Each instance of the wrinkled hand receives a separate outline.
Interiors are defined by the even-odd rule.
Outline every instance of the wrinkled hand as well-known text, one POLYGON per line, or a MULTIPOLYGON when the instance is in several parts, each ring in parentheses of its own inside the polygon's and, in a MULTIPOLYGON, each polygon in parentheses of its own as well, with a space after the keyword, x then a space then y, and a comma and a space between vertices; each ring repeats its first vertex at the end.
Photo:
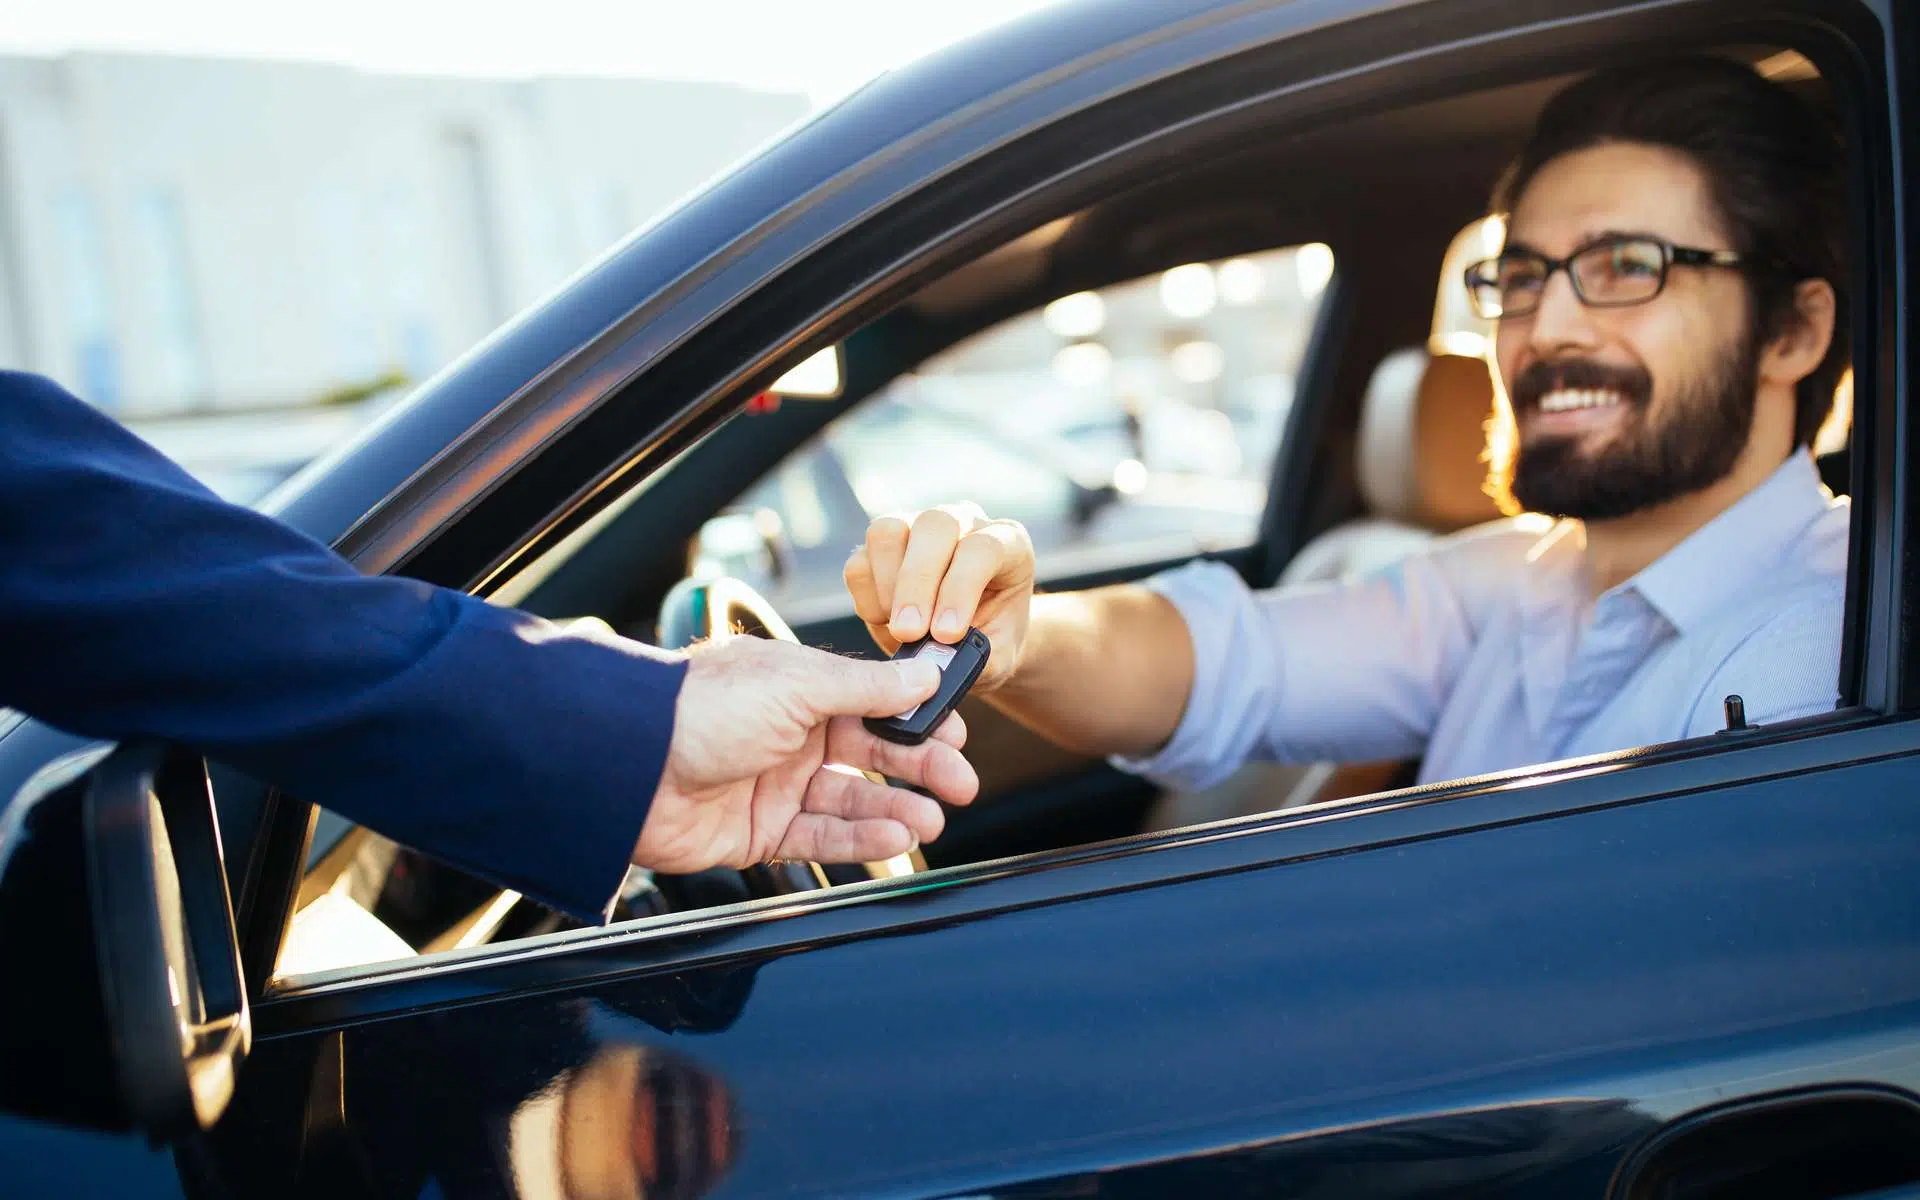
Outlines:
POLYGON ((864 728, 859 717, 894 715, 931 696, 938 686, 939 669, 927 662, 896 663, 855 660, 792 643, 737 636, 721 644, 693 648, 678 700, 666 767, 631 860, 637 864, 677 875, 718 865, 739 868, 779 859, 864 863, 893 857, 935 839, 944 827, 944 814, 935 800, 827 764, 874 771, 929 790, 949 804, 968 805, 978 790, 978 778, 959 750, 965 739, 965 725, 953 715, 924 743, 909 748, 877 738, 864 728))
POLYGON ((845 564, 844 575, 856 611, 877 643, 888 652, 931 633, 936 641, 958 643, 970 625, 982 629, 992 645, 989 661, 972 690, 980 693, 1003 684, 1017 668, 1027 633, 1035 581, 1034 550, 1026 529, 1016 521, 988 519, 978 506, 969 503, 929 509, 907 517, 889 516, 875 519, 868 528, 865 542, 845 564))

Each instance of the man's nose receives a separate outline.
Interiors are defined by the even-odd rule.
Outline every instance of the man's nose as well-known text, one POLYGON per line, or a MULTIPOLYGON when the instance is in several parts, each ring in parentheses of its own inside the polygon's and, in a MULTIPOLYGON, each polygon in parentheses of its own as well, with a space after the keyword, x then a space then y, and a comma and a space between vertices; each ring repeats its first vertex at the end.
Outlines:
POLYGON ((1575 292, 1569 271, 1554 272, 1544 283, 1538 306, 1532 315, 1529 340, 1536 355, 1547 359, 1567 349, 1590 347, 1594 341, 1594 331, 1589 310, 1575 292))

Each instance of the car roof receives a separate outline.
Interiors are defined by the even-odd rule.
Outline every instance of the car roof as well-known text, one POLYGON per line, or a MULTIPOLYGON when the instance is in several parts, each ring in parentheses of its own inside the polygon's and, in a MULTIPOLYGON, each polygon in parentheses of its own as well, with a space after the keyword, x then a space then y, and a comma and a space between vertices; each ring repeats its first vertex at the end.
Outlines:
MULTIPOLYGON (((1112 95, 1314 29, 1410 6, 1406 0, 1336 0, 1254 3, 1219 0, 1077 0, 1034 12, 884 75, 792 128, 612 249, 271 494, 262 505, 299 529, 356 555, 350 534, 418 478, 455 462, 458 442, 545 383, 575 351, 644 327, 649 307, 756 261, 769 277, 888 203, 930 182, 965 153, 980 154, 1112 95)), ((1014 305, 1042 303, 1052 293, 1134 277, 1174 263, 1300 240, 1324 240, 1324 217, 1340 216, 1357 236, 1380 217, 1327 189, 1277 187, 1272 181, 1343 171, 1346 196, 1406 197, 1409 172, 1425 184, 1420 200, 1440 244, 1483 205, 1487 182, 1559 79, 1543 79, 1339 122, 1256 145, 1204 168, 1117 195, 1022 242, 1048 264, 1037 273, 1011 255, 988 255, 914 299, 924 312, 963 313, 948 332, 956 339, 1014 305)), ((671 348, 673 331, 662 331, 655 353, 671 348)))
POLYGON ((1075 77, 1086 96, 1135 86, 1152 71, 1176 72, 1315 25, 1405 6, 1405 0, 1327 0, 1321 3, 1248 3, 1228 0, 1076 0, 1034 12, 880 76, 844 99, 792 128, 618 245, 430 379, 344 444, 308 466, 266 499, 261 506, 314 537, 337 544, 367 513, 438 459, 449 445, 585 342, 617 326, 642 304, 719 260, 753 235, 826 194, 849 189, 930 138, 992 111, 999 127, 1043 125, 1063 115, 1058 99, 1041 96, 1049 84, 1075 77))

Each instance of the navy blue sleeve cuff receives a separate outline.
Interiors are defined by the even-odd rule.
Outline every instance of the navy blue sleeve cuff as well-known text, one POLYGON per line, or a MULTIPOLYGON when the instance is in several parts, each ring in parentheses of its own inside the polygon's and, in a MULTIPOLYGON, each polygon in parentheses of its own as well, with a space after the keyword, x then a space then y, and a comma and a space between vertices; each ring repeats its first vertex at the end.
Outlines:
POLYGON ((257 774, 283 782, 290 791, 410 847, 594 924, 603 923, 627 870, 665 764, 686 662, 624 639, 583 635, 463 596, 442 592, 439 599, 460 609, 445 639, 400 676, 369 697, 348 726, 261 747, 209 747, 257 774))

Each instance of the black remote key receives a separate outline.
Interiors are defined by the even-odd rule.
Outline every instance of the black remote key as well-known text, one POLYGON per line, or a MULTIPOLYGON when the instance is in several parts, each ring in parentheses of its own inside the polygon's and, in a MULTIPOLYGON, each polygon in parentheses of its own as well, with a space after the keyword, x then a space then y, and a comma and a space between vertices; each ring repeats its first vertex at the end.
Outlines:
POLYGON ((864 718, 865 727, 881 738, 901 744, 914 745, 924 741, 949 714, 980 675, 990 655, 990 641, 978 628, 970 628, 964 638, 951 646, 928 637, 903 645, 893 656, 894 662, 916 657, 933 657, 941 667, 943 677, 935 694, 906 712, 887 718, 864 718))

